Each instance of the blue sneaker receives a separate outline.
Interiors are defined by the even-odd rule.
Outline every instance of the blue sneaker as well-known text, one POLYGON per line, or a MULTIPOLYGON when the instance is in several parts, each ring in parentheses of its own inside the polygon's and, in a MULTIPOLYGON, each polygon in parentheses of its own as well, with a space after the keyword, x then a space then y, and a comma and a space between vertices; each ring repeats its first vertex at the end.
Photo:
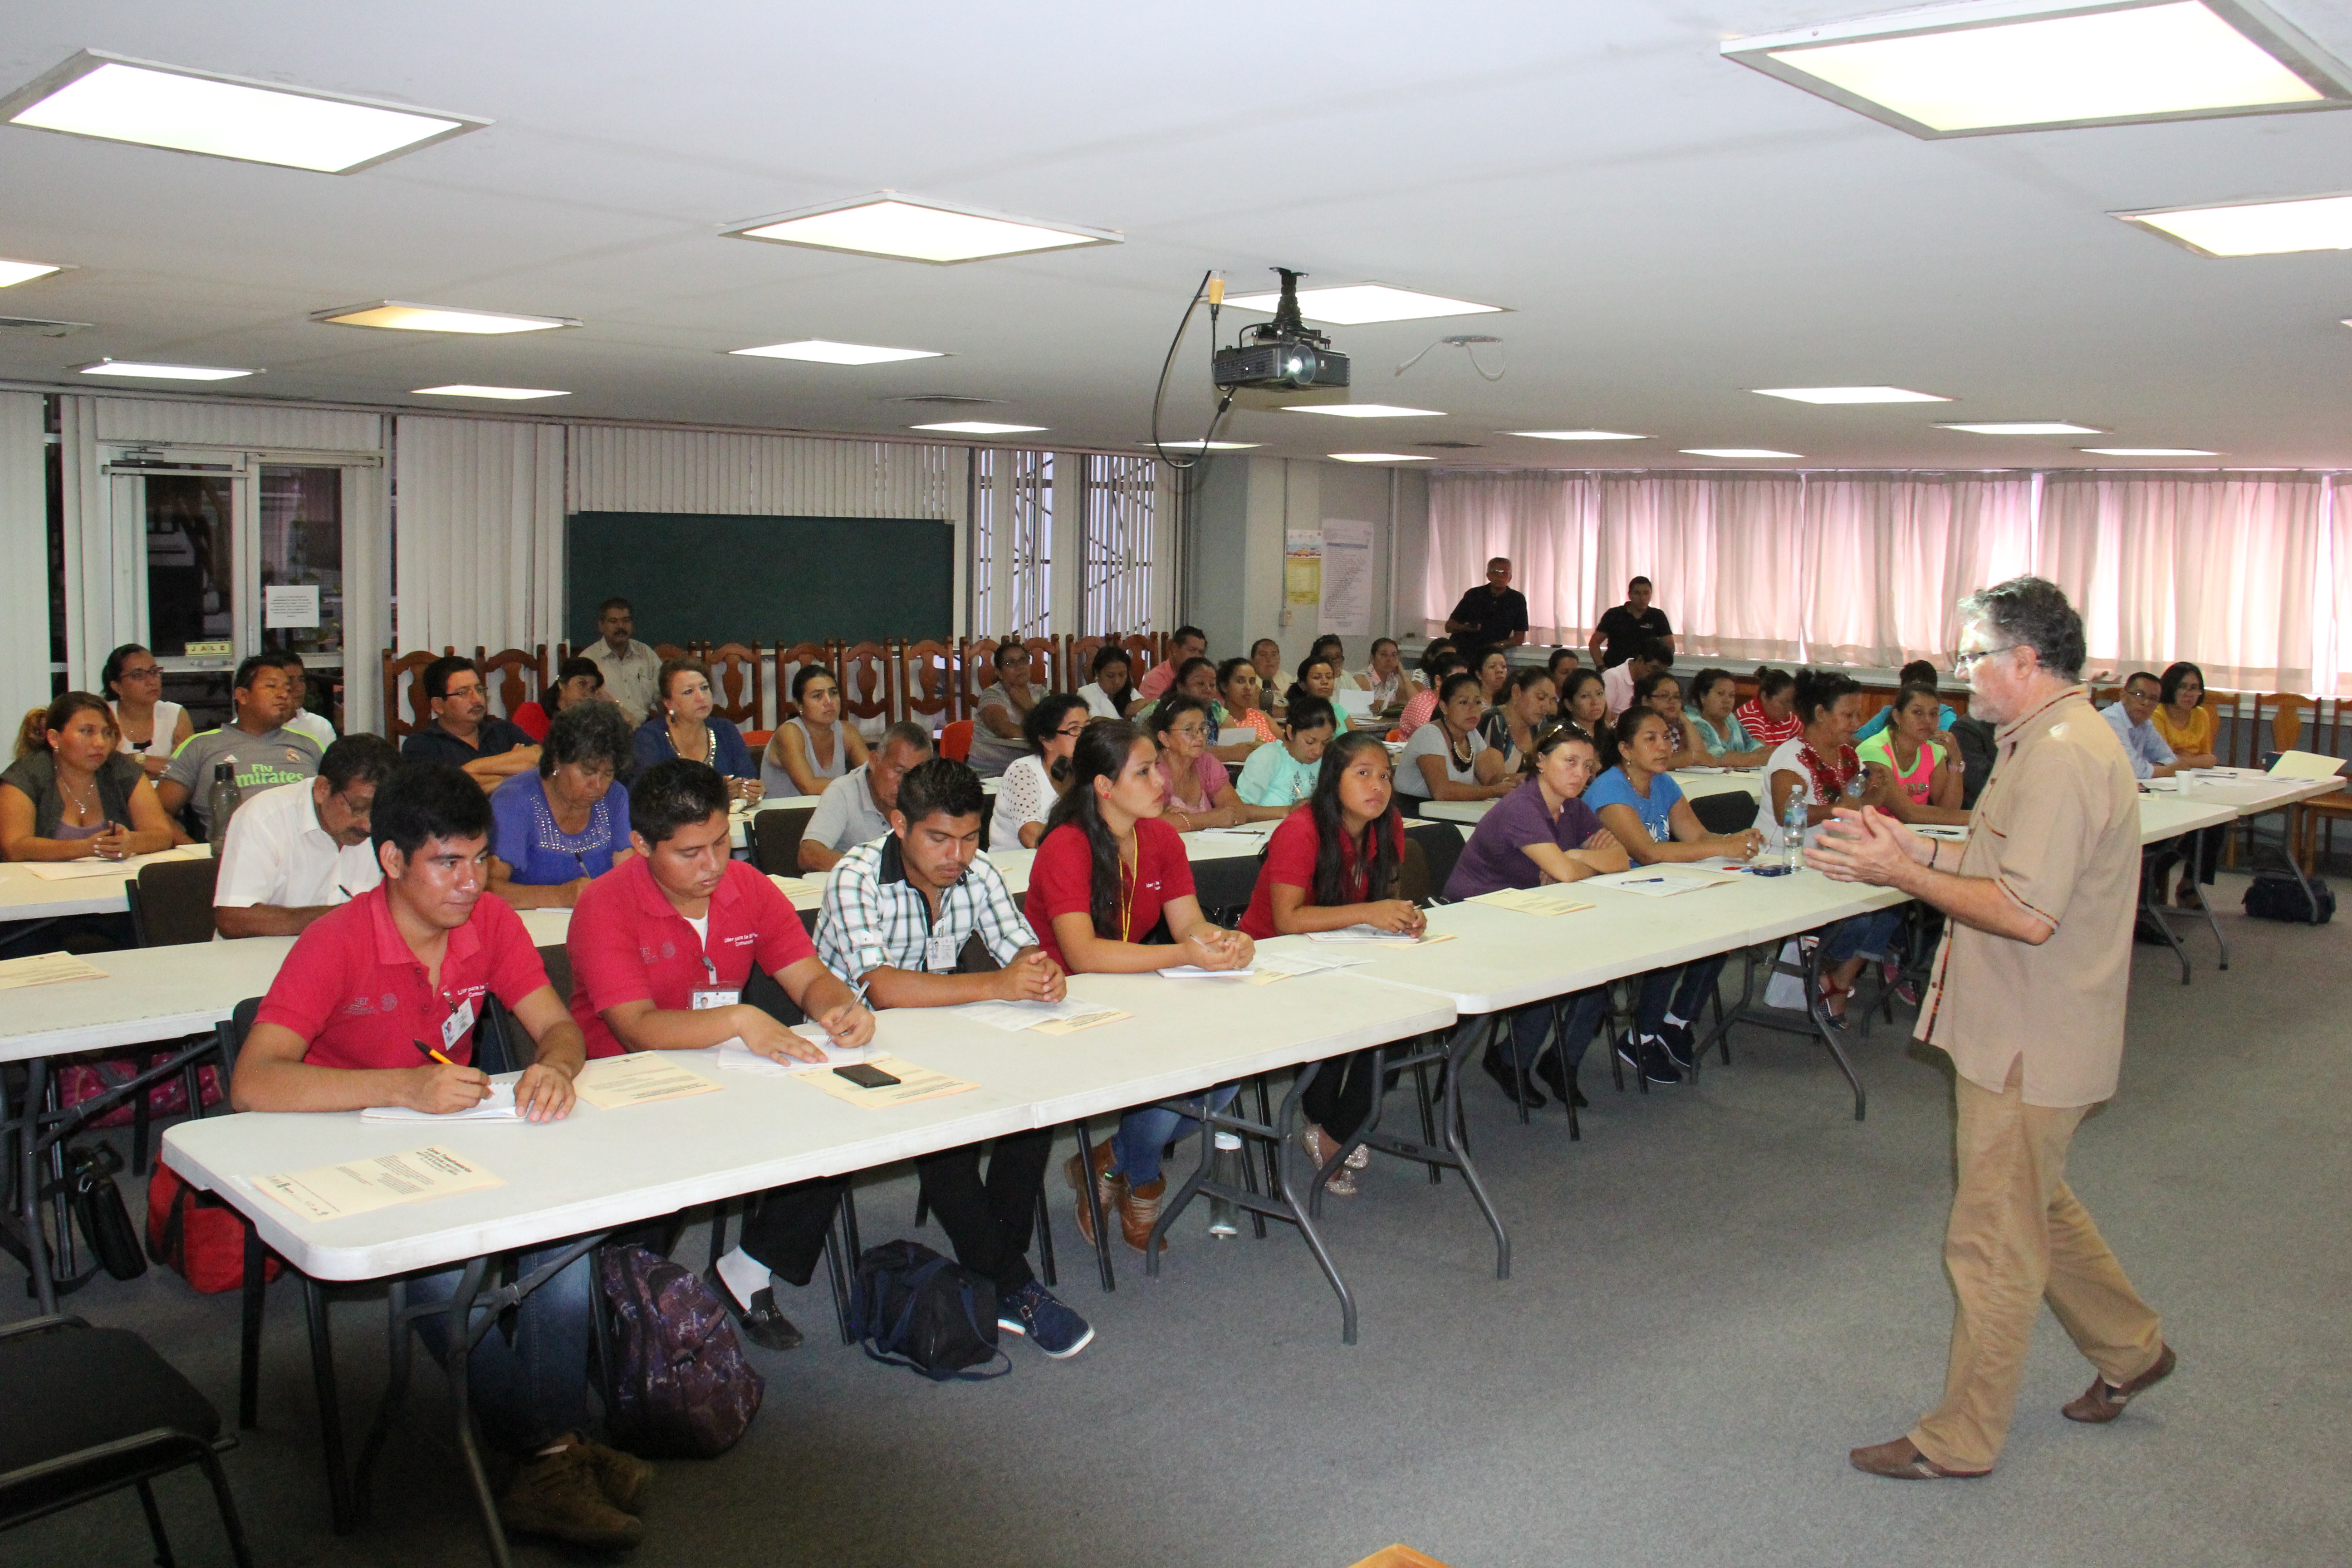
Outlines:
POLYGON ((1095 1338, 1095 1331, 1086 1321, 1033 1279, 1018 1290, 999 1297, 999 1330, 1026 1336, 1046 1355, 1060 1360, 1076 1354, 1095 1338))

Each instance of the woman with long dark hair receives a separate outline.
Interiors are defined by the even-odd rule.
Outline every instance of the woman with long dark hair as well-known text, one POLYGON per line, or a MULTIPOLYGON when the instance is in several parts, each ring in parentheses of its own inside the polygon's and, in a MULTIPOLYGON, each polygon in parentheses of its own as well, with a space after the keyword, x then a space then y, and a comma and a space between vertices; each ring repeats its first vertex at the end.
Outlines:
POLYGON ((1559 690, 1559 716, 1562 728, 1586 737, 1594 746, 1598 766, 1604 771, 1616 765, 1618 759, 1613 728, 1608 718, 1606 687, 1602 673, 1587 668, 1570 671, 1559 690))
POLYGON ((1534 772, 1537 742, 1557 723, 1558 690, 1549 674, 1530 665, 1515 670, 1507 680, 1503 700, 1481 717, 1478 731, 1490 747, 1502 751, 1506 774, 1525 775, 1534 772))
MULTIPOLYGON (((1087 725, 1073 749, 1070 784, 1052 812, 1030 872, 1025 911, 1046 953, 1068 973, 1150 972, 1190 965, 1218 971, 1246 967, 1255 952, 1248 936, 1215 926, 1201 911, 1181 837, 1161 819, 1163 788, 1155 742, 1130 721, 1108 721, 1087 725)), ((1068 1163, 1066 1173, 1081 1197, 1076 1208, 1081 1232, 1094 1241, 1082 1184, 1091 1173, 1105 1209, 1117 1213, 1125 1239, 1139 1252, 1146 1247, 1165 1187, 1162 1148, 1197 1124, 1155 1107, 1127 1113, 1114 1137, 1068 1163)), ((1217 1106, 1230 1100, 1234 1089, 1225 1085, 1209 1096, 1217 1106)))
POLYGON ((1034 848, 1043 838, 1051 808, 1068 786, 1071 754, 1088 720, 1088 706, 1077 694, 1047 693, 1023 716, 1023 732, 1031 752, 1007 766, 996 796, 988 843, 992 849, 1034 848))
POLYGON ((1736 709, 1736 716, 1758 746, 1772 749, 1796 737, 1802 726, 1793 714, 1795 678, 1787 671, 1760 666, 1754 675, 1758 692, 1736 709))
MULTIPOLYGON (((1422 911, 1400 894, 1404 826, 1393 801, 1392 764, 1383 743, 1369 732, 1342 735, 1324 750, 1315 788, 1304 809, 1292 811, 1272 835, 1240 931, 1255 940, 1370 925, 1387 931, 1418 936, 1425 924, 1422 911)), ((1331 1173, 1326 1189, 1341 1197, 1355 1194, 1352 1172, 1368 1163, 1364 1150, 1348 1143, 1368 1116, 1377 1088, 1369 1049, 1324 1061, 1301 1098, 1302 1142, 1310 1163, 1331 1173)))
MULTIPOLYGON (((2165 668, 2160 679, 2159 703, 2152 721, 2158 734, 2174 752, 2176 771, 2218 767, 2215 710, 2203 705, 2207 684, 2199 665, 2178 660, 2165 668)), ((2230 829, 2219 826, 2201 830, 2192 837, 2199 849, 2192 864, 2184 864, 2173 900, 2179 907, 2193 909, 2202 907, 2198 882, 2210 884, 2230 829)))
POLYGON ((57 698, 44 712, 32 749, 0 774, 0 853, 14 861, 63 861, 91 858, 117 861, 169 848, 174 839, 170 823, 139 762, 117 750, 121 734, 110 704, 91 693, 68 691, 57 698))
POLYGON ((1694 675, 1683 709, 1689 745, 1685 766, 1710 765, 1729 768, 1758 767, 1769 758, 1771 747, 1760 745, 1748 731, 1736 712, 1739 700, 1736 681, 1727 670, 1709 667, 1694 675))
POLYGON ((1506 776, 1503 752, 1490 746, 1477 728, 1485 700, 1477 678, 1465 670, 1447 676, 1440 688, 1434 721, 1412 733, 1399 757, 1399 791, 1413 800, 1484 801, 1506 795, 1517 786, 1515 779, 1506 776))

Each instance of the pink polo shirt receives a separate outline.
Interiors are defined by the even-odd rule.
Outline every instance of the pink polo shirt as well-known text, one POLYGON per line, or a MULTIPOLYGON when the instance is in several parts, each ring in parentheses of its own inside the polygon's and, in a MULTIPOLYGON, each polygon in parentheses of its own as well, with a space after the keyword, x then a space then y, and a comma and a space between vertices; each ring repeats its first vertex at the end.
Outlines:
MULTIPOLYGON (((307 1041, 305 1063, 344 1069, 399 1069, 426 1065, 415 1042, 443 1049, 442 1032, 446 1021, 469 1003, 478 1019, 487 993, 510 1007, 550 983, 526 927, 504 900, 487 895, 478 900, 467 921, 449 931, 436 985, 428 981, 425 966, 410 949, 393 921, 386 886, 379 885, 313 922, 299 935, 264 1000, 256 1020, 285 1026, 307 1041)), ((471 1063, 474 1038, 470 1031, 445 1054, 461 1065, 471 1063)))
POLYGON ((644 1000, 663 1010, 688 1010, 697 990, 742 991, 754 963, 772 977, 815 952, 795 910, 769 879, 745 861, 731 861, 708 905, 708 947, 654 881, 646 858, 638 855, 590 883, 577 902, 568 928, 567 945, 574 979, 571 1007, 591 1058, 625 1054, 602 1015, 607 1008, 644 1000))

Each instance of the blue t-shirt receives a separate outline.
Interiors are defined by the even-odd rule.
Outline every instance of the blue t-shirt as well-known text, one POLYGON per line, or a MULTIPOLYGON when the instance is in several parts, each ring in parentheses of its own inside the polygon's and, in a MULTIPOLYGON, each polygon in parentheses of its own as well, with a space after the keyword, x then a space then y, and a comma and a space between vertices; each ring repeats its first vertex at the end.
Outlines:
POLYGON ((1606 771, 1586 789, 1581 798, 1597 814, 1611 804, 1632 806, 1654 841, 1662 844, 1673 841, 1670 818, 1673 806, 1684 798, 1678 784, 1668 774, 1653 774, 1646 798, 1633 789, 1621 765, 1606 771))
POLYGON ((1538 782, 1531 778, 1510 795, 1497 800, 1479 822, 1461 853, 1443 891, 1447 898, 1462 900, 1505 889, 1534 889, 1541 884, 1542 872, 1523 851, 1529 844, 1550 843, 1564 850, 1580 848, 1601 828, 1585 797, 1566 800, 1556 821, 1549 815, 1538 782))
POLYGON ((628 848, 630 801, 626 787, 615 781, 592 807, 586 829, 578 834, 563 834, 557 826, 546 796, 545 781, 534 771, 515 774, 501 783, 489 797, 493 811, 492 853, 513 868, 510 880, 524 885, 561 885, 584 876, 596 879, 612 868, 614 855, 628 848))
MULTIPOLYGON (((731 721, 713 713, 705 722, 715 742, 714 754, 694 760, 709 762, 723 777, 754 780, 760 775, 739 730, 731 721)), ((677 755, 665 720, 656 712, 635 730, 633 740, 637 772, 677 755)))

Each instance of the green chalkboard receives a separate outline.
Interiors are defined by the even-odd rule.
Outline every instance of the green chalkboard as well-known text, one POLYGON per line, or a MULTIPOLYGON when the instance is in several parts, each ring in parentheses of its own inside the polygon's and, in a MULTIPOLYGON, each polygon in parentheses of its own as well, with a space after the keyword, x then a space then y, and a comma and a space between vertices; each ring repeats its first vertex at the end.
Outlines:
POLYGON ((950 638, 953 624, 954 529, 941 521, 583 511, 567 519, 565 626, 575 648, 596 640, 595 605, 615 594, 633 602, 637 639, 646 643, 950 638))

